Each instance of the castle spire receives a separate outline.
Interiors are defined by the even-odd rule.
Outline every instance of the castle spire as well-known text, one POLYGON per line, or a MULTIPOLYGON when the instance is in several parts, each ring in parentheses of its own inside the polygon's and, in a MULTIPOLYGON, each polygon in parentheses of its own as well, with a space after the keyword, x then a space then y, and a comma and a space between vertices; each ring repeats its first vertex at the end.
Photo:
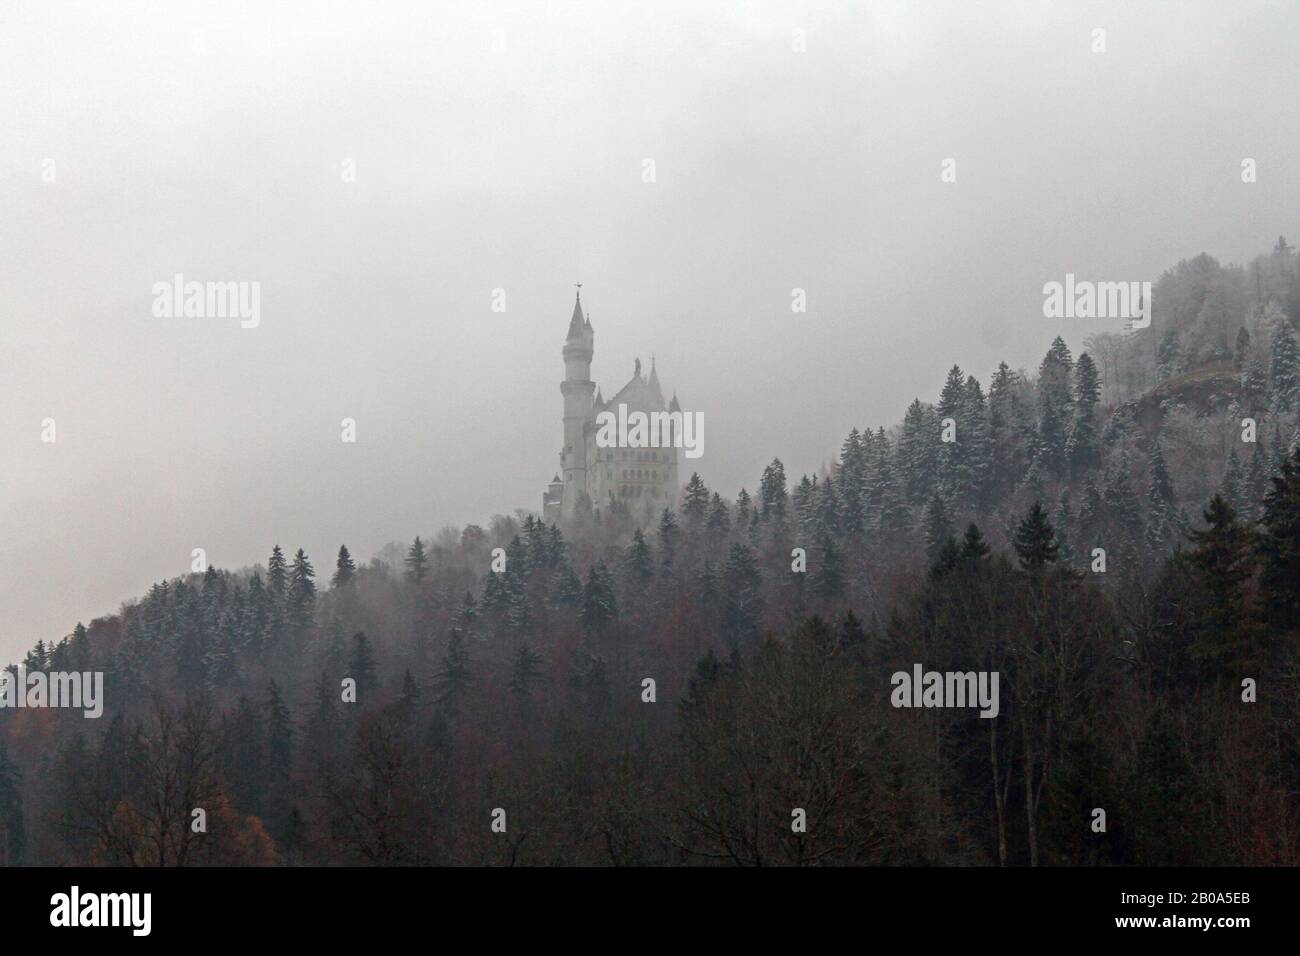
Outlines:
POLYGON ((570 340, 581 337, 584 329, 584 318, 580 298, 580 291, 581 283, 575 283, 578 290, 576 294, 574 311, 572 315, 567 337, 570 340))

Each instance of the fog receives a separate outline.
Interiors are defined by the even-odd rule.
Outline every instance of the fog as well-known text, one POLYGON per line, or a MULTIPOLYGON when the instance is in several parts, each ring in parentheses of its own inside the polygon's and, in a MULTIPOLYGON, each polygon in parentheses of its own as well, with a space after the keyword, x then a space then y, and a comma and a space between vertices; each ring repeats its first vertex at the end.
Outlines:
POLYGON ((850 426, 894 425, 913 396, 934 399, 952 362, 985 379, 1000 360, 1032 369, 1058 333, 1072 346, 1115 323, 1042 317, 1042 284, 1066 276, 1143 280, 1200 251, 1240 263, 1300 226, 1300 71, 1294 69, 1300 10, 1294 3, 937 4, 693 3, 134 4, 0 3, 0 608, 0 656, 7 660, 189 569, 195 547, 221 568, 263 562, 273 543, 307 549, 323 579, 341 542, 363 561, 388 542, 539 505, 561 447, 560 353, 578 281, 596 334, 593 376, 608 397, 654 355, 664 387, 708 421, 703 458, 687 463, 727 496, 754 484, 773 456, 795 477, 829 462, 850 426), (261 283, 260 323, 153 315, 153 283, 186 279, 261 283), (1240 181, 1245 157, 1257 161, 1258 183, 1240 181), (356 420, 357 442, 340 441, 342 419, 356 420), (807 312, 791 312, 793 288, 806 290, 807 312), (1106 52, 1092 52, 1094 27, 1106 30, 1106 52), (946 158, 955 160, 956 182, 939 178, 946 158))

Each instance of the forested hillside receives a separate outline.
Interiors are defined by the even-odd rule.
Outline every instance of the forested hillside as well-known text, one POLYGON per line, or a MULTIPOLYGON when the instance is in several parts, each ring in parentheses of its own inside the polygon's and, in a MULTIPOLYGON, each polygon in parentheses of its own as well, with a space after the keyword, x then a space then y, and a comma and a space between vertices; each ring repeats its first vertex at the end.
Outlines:
POLYGON ((693 474, 676 508, 641 522, 616 502, 551 527, 527 513, 414 539, 401 558, 356 565, 344 545, 319 574, 308 555, 274 547, 265 567, 185 575, 27 655, 28 670, 105 672, 106 711, 0 710, 0 858, 7 863, 204 864, 659 864, 1296 864, 1300 859, 1300 454, 1295 441, 1300 390, 1300 274, 1294 249, 1282 241, 1245 267, 1224 267, 1205 254, 1178 264, 1155 284, 1151 328, 1069 344, 1059 337, 1032 373, 1000 365, 986 382, 954 364, 936 401, 912 400, 898 421, 855 428, 821 473, 794 478, 774 459, 751 490, 713 490, 693 474), (890 675, 918 664, 941 670, 998 671, 1003 691, 999 715, 891 707, 890 675), (806 810, 806 833, 791 830, 793 809, 806 810), (193 832, 193 809, 206 811, 207 832, 193 832), (1106 832, 1091 827, 1095 808, 1106 810, 1106 832), (506 832, 491 829, 495 809, 505 810, 506 832))

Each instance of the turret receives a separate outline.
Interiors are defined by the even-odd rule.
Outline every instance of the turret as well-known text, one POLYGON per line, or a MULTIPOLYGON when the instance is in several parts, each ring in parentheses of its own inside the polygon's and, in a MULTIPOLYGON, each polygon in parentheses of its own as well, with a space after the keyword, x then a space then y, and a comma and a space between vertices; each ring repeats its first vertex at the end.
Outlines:
POLYGON ((566 515, 572 514, 580 494, 587 490, 586 427, 592 416, 592 403, 595 386, 590 377, 590 366, 594 352, 594 333, 589 317, 584 317, 579 291, 575 298, 575 304, 562 354, 565 366, 565 378, 560 386, 564 401, 564 446, 561 452, 561 476, 563 483, 562 512, 566 515))

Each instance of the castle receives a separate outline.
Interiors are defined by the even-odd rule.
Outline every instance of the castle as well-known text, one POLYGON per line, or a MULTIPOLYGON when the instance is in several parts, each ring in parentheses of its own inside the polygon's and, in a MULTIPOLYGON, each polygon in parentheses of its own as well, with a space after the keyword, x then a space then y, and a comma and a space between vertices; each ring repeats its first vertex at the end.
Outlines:
POLYGON ((676 395, 665 403, 653 358, 648 377, 643 376, 640 358, 636 359, 633 377, 607 402, 589 376, 594 350, 594 331, 589 317, 583 314, 579 288, 562 353, 566 375, 560 386, 563 397, 563 445, 560 455, 560 470, 543 494, 543 519, 548 522, 586 511, 596 511, 616 501, 627 505, 632 512, 649 516, 675 504, 679 486, 679 447, 598 447, 596 416, 604 410, 615 412, 624 404, 629 412, 660 413, 681 411, 676 395))

